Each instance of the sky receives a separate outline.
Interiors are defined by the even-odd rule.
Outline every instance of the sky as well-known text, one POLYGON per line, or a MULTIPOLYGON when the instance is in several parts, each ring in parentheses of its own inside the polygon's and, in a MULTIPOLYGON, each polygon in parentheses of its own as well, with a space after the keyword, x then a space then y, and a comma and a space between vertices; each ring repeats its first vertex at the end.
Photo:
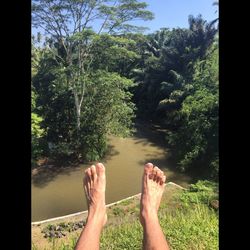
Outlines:
POLYGON ((146 26, 150 28, 150 32, 153 32, 163 27, 170 28, 188 28, 188 16, 191 15, 197 16, 197 15, 201 14, 203 18, 209 22, 217 18, 219 12, 215 13, 219 6, 213 6, 213 2, 216 0, 145 0, 148 4, 148 10, 154 13, 155 17, 154 20, 148 21, 144 21, 136 22, 140 25, 146 26))
MULTIPOLYGON (((162 28, 188 28, 188 16, 191 15, 196 16, 200 14, 202 15, 203 19, 207 20, 208 22, 213 20, 218 17, 218 13, 219 12, 215 13, 219 6, 213 6, 213 2, 216 0, 144 0, 148 5, 147 9, 154 13, 155 19, 148 21, 137 21, 132 23, 140 26, 144 26, 150 29, 145 33, 151 33, 162 28)), ((32 28, 32 33, 35 34, 38 30, 32 28)))

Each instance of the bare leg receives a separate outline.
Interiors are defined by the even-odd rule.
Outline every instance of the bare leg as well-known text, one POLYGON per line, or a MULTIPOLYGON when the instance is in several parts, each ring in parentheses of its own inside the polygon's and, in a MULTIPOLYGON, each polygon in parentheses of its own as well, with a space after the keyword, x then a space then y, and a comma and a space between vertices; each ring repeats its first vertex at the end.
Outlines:
POLYGON ((86 225, 83 230, 80 236, 76 245, 75 250, 98 250, 100 245, 100 237, 102 229, 105 224, 107 220, 106 210, 105 203, 105 192, 106 184, 105 167, 101 162, 97 164, 92 166, 85 171, 84 182, 84 187, 87 200, 88 204, 88 216, 86 225))
POLYGON ((144 172, 142 182, 142 189, 140 209, 140 221, 143 227, 143 250, 168 250, 170 249, 160 226, 157 213, 159 208, 162 195, 164 190, 166 177, 160 169, 156 167, 153 167, 153 164, 147 163, 144 168, 144 172))

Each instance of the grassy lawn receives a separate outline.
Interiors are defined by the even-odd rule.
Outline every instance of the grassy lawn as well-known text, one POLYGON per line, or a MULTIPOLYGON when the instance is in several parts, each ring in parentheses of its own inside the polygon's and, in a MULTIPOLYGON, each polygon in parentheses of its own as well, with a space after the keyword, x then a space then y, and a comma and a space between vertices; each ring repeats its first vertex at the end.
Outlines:
MULTIPOLYGON (((164 233, 170 245, 172 250, 211 250, 218 249, 218 210, 214 210, 210 205, 211 201, 218 199, 218 188, 216 184, 206 181, 202 181, 190 186, 189 190, 182 190, 172 185, 166 186, 159 212, 160 223, 164 233)), ((142 248, 142 228, 138 220, 139 210, 139 198, 134 198, 108 208, 108 222, 103 231, 101 238, 101 249, 128 250, 142 248)), ((65 250, 73 249, 81 230, 67 236, 67 240, 59 239, 45 239, 51 244, 44 248, 38 248, 34 241, 32 248, 40 250, 46 249, 65 250)))

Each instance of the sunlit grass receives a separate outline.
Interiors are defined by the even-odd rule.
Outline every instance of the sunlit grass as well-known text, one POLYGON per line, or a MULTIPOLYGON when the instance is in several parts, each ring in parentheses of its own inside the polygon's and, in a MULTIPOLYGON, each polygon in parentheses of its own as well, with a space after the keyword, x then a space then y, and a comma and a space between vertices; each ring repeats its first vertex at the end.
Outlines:
MULTIPOLYGON (((172 250, 213 250, 218 249, 218 212, 209 207, 209 200, 217 196, 217 190, 208 185, 206 189, 202 183, 198 183, 197 185, 191 186, 190 190, 178 193, 174 198, 172 203, 165 204, 163 196, 162 206, 160 207, 159 216, 160 223, 164 233, 170 245, 172 250)), ((134 204, 134 206, 127 206, 132 204, 127 202, 124 204, 120 204, 110 209, 110 214, 113 215, 114 223, 107 224, 107 225, 104 229, 101 237, 100 248, 104 250, 109 250, 142 249, 142 240, 143 232, 138 217, 138 204, 134 204), (130 213, 130 211, 136 211, 136 213, 130 213)), ((73 250, 79 236, 70 237, 69 242, 54 245, 52 249, 59 250, 73 250)), ((31 250, 40 250, 33 245, 31 250)))

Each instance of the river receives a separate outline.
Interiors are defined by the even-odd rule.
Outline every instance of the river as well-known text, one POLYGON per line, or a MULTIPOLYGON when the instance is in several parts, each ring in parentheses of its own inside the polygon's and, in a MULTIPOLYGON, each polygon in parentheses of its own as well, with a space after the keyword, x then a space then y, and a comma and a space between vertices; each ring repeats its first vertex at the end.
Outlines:
MULTIPOLYGON (((151 162, 156 165, 164 171, 167 177, 167 182, 171 181, 181 185, 186 186, 194 181, 192 177, 175 171, 168 159, 168 154, 164 142, 164 135, 161 131, 156 129, 152 130, 148 128, 141 126, 132 137, 127 138, 109 137, 109 154, 102 161, 106 168, 107 183, 106 194, 106 203, 108 204, 135 194, 139 193, 141 188, 141 178, 143 169, 143 165, 147 162, 151 162)), ((32 176, 32 221, 38 221, 46 219, 66 215, 88 209, 86 203, 82 187, 82 180, 84 171, 89 165, 83 164, 74 167, 56 168, 49 166, 43 167, 42 170, 32 176)))

